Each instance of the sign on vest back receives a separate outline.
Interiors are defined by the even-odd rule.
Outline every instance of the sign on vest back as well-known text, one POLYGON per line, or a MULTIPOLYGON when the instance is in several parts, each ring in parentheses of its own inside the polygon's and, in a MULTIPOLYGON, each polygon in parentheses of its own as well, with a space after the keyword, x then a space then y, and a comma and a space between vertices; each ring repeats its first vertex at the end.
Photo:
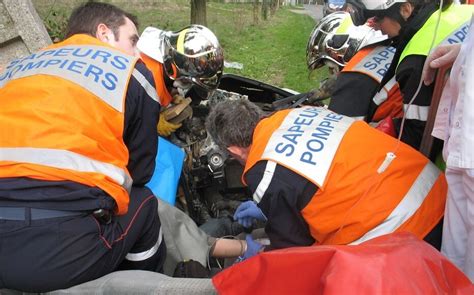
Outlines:
POLYGON ((272 135, 261 158, 275 161, 288 168, 300 174, 317 185, 321 188, 324 183, 330 167, 343 136, 354 120, 351 118, 334 113, 324 108, 306 107, 292 110, 286 117, 279 128, 272 135))

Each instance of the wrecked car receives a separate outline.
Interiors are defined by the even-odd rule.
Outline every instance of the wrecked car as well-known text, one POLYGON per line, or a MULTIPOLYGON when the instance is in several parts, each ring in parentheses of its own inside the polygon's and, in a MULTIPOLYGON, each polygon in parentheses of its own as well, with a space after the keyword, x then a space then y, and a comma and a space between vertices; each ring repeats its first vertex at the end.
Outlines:
POLYGON ((187 213, 210 236, 238 235, 243 229, 238 223, 233 221, 232 215, 241 202, 251 199, 251 196, 241 181, 243 167, 224 150, 220 149, 206 132, 205 125, 205 119, 211 107, 221 100, 230 99, 248 99, 261 107, 263 111, 270 112, 285 108, 310 103, 314 105, 318 100, 308 100, 312 93, 295 94, 293 91, 280 88, 255 80, 232 74, 224 74, 217 90, 205 99, 191 89, 187 95, 191 98, 189 105, 178 117, 182 126, 168 138, 173 144, 181 148, 185 154, 177 191, 175 206, 187 213))

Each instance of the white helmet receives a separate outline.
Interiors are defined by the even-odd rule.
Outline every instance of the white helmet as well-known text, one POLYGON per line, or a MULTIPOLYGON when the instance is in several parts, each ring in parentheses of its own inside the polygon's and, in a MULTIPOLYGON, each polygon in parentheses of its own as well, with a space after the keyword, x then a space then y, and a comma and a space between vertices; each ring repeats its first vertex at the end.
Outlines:
POLYGON ((383 16, 389 8, 393 7, 397 3, 402 3, 409 2, 406 0, 346 0, 346 11, 350 13, 353 23, 358 26, 363 25, 368 19, 372 17, 383 16))
POLYGON ((331 61, 342 67, 354 56, 357 51, 366 46, 372 44, 385 40, 388 37, 366 25, 357 27, 352 23, 350 15, 345 12, 335 12, 325 17, 316 25, 311 34, 307 46, 307 65, 309 70, 313 70, 324 65, 325 60, 331 61))
POLYGON ((142 33, 137 43, 137 47, 139 51, 145 54, 149 57, 159 62, 159 63, 163 63, 164 43, 164 39, 166 35, 171 33, 171 31, 166 31, 153 27, 147 27, 142 33))

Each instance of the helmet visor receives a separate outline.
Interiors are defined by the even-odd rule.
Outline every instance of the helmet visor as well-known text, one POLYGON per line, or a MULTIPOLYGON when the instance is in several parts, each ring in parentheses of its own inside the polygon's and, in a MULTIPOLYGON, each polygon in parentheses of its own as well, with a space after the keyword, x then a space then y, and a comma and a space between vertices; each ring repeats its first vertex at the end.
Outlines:
MULTIPOLYGON (((397 10, 399 6, 393 5, 388 8, 384 9, 367 9, 363 4, 356 0, 348 0, 345 7, 345 11, 349 12, 354 25, 359 26, 364 25, 372 17, 374 22, 380 22, 384 17, 389 16, 392 10, 397 10)), ((396 1, 399 2, 401 1, 396 1)))
POLYGON ((347 35, 342 43, 343 44, 335 44, 338 42, 333 42, 332 39, 335 35, 336 31, 347 16, 347 14, 343 12, 336 12, 327 16, 321 20, 312 31, 310 39, 307 46, 307 65, 309 70, 313 70, 325 65, 325 60, 329 60, 336 63, 340 66, 344 66, 341 59, 337 56, 341 55, 338 51, 343 50, 344 43, 347 38, 347 35))
POLYGON ((307 65, 309 70, 314 70, 325 65, 321 57, 321 53, 323 50, 321 46, 325 40, 328 33, 322 30, 321 26, 317 26, 311 34, 311 37, 308 43, 307 50, 307 65))
POLYGON ((164 64, 167 75, 173 80, 185 77, 194 84, 209 91, 217 88, 223 71, 223 55, 222 50, 220 47, 202 51, 196 54, 185 52, 182 53, 177 51, 174 46, 171 45, 168 39, 166 39, 165 44, 164 64))
POLYGON ((346 3, 344 10, 350 14, 352 21, 355 26, 360 26, 366 23, 370 16, 367 15, 367 11, 368 12, 363 4, 356 0, 347 0, 346 3))
POLYGON ((190 89, 193 85, 193 81, 188 77, 184 76, 180 77, 179 77, 174 80, 173 85, 174 87, 186 90, 190 89))

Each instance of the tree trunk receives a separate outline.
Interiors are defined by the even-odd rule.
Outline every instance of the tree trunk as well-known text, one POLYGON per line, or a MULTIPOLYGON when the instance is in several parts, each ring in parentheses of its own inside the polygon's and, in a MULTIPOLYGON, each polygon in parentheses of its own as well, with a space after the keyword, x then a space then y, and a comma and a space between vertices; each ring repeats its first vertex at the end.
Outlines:
POLYGON ((274 16, 276 12, 279 7, 279 1, 281 0, 271 0, 271 16, 274 16))
POLYGON ((254 25, 257 25, 259 22, 259 13, 260 9, 259 8, 259 0, 254 0, 253 5, 253 17, 254 25))
POLYGON ((267 20, 268 19, 269 1, 271 0, 262 0, 262 16, 264 20, 267 20))
POLYGON ((198 24, 202 25, 207 26, 206 7, 206 0, 190 0, 191 8, 191 24, 198 24))

